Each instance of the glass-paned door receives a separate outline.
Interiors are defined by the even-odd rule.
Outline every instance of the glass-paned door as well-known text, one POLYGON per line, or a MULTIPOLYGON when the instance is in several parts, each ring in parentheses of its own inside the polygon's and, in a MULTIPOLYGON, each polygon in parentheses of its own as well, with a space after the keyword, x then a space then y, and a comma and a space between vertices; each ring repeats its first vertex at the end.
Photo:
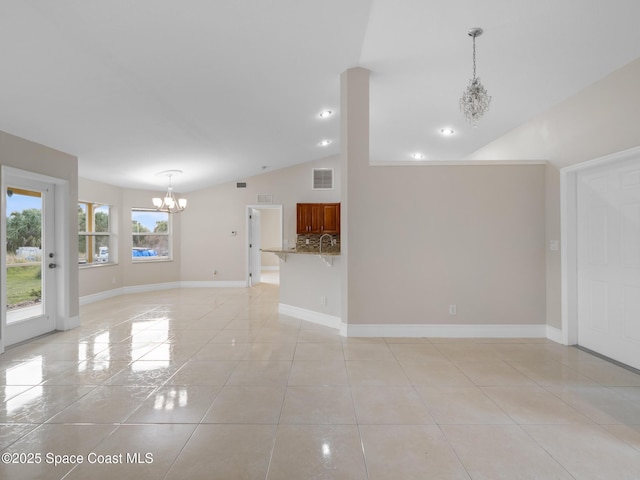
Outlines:
POLYGON ((54 240, 54 185, 22 178, 7 180, 6 197, 5 227, 6 245, 5 297, 6 301, 5 347, 54 330, 55 322, 54 314, 55 310, 55 280, 54 270, 57 266, 55 257, 54 240))

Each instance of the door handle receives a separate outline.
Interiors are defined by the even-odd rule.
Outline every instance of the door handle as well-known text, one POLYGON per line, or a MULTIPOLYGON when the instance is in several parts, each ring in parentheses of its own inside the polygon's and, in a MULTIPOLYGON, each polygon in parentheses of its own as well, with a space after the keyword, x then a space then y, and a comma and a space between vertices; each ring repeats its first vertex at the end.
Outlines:
POLYGON ((57 264, 53 263, 49 263, 48 267, 51 269, 57 268, 57 264))

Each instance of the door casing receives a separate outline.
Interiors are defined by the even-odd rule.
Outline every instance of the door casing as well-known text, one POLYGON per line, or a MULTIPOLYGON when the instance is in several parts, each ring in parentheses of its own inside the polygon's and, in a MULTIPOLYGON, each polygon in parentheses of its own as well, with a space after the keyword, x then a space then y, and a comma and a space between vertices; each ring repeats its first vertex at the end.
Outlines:
POLYGON ((624 162, 640 156, 640 147, 634 148, 561 169, 561 277, 562 299, 562 343, 566 345, 577 345, 579 340, 578 331, 579 326, 578 307, 578 245, 579 241, 577 229, 578 207, 578 173, 606 165, 624 162))
POLYGON ((281 233, 281 238, 283 238, 283 209, 282 205, 266 204, 255 204, 253 205, 247 205, 245 214, 246 222, 246 255, 246 285, 251 287, 251 279, 250 275, 251 265, 251 261, 249 245, 252 240, 250 236, 251 229, 250 226, 250 221, 249 217, 252 209, 262 210, 271 209, 279 210, 279 230, 281 233))
MULTIPOLYGON (((71 317, 71 299, 69 293, 71 278, 68 267, 78 261, 69 258, 69 252, 74 249, 69 248, 71 239, 69 234, 70 222, 69 212, 70 208, 70 195, 69 182, 63 179, 26 171, 12 167, 1 165, 0 170, 0 211, 6 212, 6 190, 11 182, 23 180, 47 183, 55 185, 54 219, 55 227, 55 263, 59 266, 55 270, 52 282, 56 285, 54 300, 55 307, 52 312, 54 330, 66 330, 79 326, 80 320, 78 316, 71 317)), ((6 293, 4 288, 0 288, 0 354, 5 351, 6 305, 6 293)), ((6 248, 1 248, 0 253, 0 282, 6 286, 6 248)), ((0 243, 6 246, 6 221, 2 220, 0 224, 0 243)))

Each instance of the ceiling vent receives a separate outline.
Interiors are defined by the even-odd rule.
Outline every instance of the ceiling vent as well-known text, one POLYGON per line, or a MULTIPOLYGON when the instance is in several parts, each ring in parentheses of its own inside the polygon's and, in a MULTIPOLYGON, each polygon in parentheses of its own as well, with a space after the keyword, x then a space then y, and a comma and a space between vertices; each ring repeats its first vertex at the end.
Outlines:
POLYGON ((241 188, 245 188, 247 187, 247 183, 245 182, 237 182, 236 184, 236 188, 240 189, 241 188))
POLYGON ((257 197, 257 203, 260 204, 272 204, 273 202, 273 198, 272 194, 258 194, 257 197))
POLYGON ((333 190, 334 168, 314 168, 313 171, 312 188, 315 190, 333 190))

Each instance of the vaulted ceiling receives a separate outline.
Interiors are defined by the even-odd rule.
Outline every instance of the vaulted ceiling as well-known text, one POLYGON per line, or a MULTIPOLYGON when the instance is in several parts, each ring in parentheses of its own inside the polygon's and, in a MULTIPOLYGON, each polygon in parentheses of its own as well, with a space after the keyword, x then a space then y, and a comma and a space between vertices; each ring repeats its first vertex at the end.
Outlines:
POLYGON ((156 172, 178 168, 185 173, 174 182, 177 190, 184 192, 339 153, 340 73, 357 65, 371 70, 371 160, 375 162, 408 162, 414 152, 422 152, 427 160, 455 160, 469 158, 475 152, 640 56, 639 0, 500 0, 436 2, 432 0, 180 0, 0 0, 0 130, 76 155, 81 176, 125 187, 154 188, 167 184, 156 172), (477 41, 477 73, 493 98, 490 111, 475 129, 466 123, 457 104, 472 75, 471 42, 467 29, 482 26, 484 33, 477 41), (445 138, 439 133, 442 127, 452 128, 456 134, 445 138), (324 120, 318 114, 327 108, 335 114, 324 120), (332 140, 328 146, 318 146, 322 140, 332 140))

